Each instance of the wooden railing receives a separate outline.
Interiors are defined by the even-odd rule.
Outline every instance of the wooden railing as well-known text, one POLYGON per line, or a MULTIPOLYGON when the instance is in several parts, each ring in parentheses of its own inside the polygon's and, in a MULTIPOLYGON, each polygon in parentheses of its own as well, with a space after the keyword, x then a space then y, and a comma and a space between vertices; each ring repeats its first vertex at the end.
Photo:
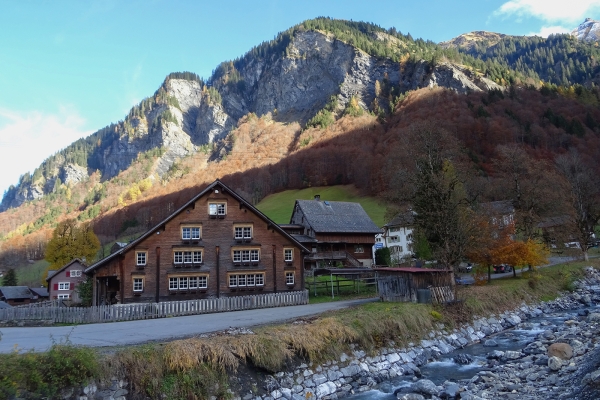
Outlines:
POLYGON ((0 320, 14 321, 31 320, 50 320, 56 323, 71 323, 76 324, 123 321, 191 315, 220 312, 299 305, 308 304, 308 290, 290 292, 230 297, 211 299, 203 299, 180 301, 173 301, 157 303, 146 303, 113 305, 89 307, 26 307, 0 309, 0 320))
POLYGON ((335 260, 346 261, 350 266, 355 267, 361 267, 364 265, 351 254, 346 251, 341 251, 320 251, 311 253, 305 257, 310 260, 335 260))

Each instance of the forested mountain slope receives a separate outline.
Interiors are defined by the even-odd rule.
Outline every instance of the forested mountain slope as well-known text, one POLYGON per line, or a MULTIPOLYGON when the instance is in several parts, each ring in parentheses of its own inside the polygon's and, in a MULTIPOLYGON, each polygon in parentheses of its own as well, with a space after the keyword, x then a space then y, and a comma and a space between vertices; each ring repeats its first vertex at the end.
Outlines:
MULTIPOLYGON (((78 141, 48 159, 31 174, 23 174, 20 183, 5 194, 0 211, 0 264, 15 265, 43 257, 45 244, 54 225, 66 217, 92 222, 103 244, 129 233, 146 229, 168 215, 204 185, 218 176, 255 204, 269 194, 287 189, 338 184, 352 184, 371 196, 388 192, 400 138, 415 123, 432 120, 458 137, 482 179, 493 179, 498 145, 517 143, 523 145, 533 158, 549 159, 574 147, 592 158, 598 153, 600 118, 598 90, 575 85, 526 85, 528 70, 512 71, 508 48, 549 45, 542 41, 509 42, 520 38, 496 37, 499 55, 484 60, 478 44, 475 50, 448 48, 371 24, 318 18, 295 26, 272 41, 257 46, 241 58, 221 64, 207 81, 192 73, 172 73, 155 93, 132 109, 125 119, 78 141)), ((573 44, 565 37, 550 38, 580 55, 589 54, 590 59, 597 53, 593 45, 573 44)), ((495 200, 499 194, 484 190, 482 196, 495 200)))

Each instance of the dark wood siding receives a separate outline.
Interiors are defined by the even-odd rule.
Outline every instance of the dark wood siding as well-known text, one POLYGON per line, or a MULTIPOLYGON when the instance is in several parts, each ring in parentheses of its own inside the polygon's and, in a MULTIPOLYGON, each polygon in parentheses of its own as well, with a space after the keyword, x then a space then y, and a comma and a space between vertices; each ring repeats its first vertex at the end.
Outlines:
POLYGON ((220 191, 220 193, 211 192, 200 198, 191 206, 169 221, 164 227, 124 253, 122 259, 118 257, 99 269, 96 274, 96 278, 116 276, 121 280, 121 297, 123 302, 143 302, 154 301, 158 292, 159 301, 182 300, 196 298, 243 295, 255 293, 268 293, 302 289, 300 277, 302 260, 301 248, 252 211, 239 202, 234 197, 220 191), (208 286, 206 290, 169 290, 169 277, 208 276, 208 286), (264 286, 229 288, 229 274, 264 274, 264 286), (175 265, 173 251, 177 250, 202 251, 202 263, 186 267, 175 265), (260 251, 260 260, 255 263, 234 263, 232 252, 236 250, 252 249, 260 251), (181 232, 182 226, 201 226, 201 240, 183 241, 181 232), (252 238, 248 240, 236 240, 234 236, 234 227, 237 223, 252 227, 252 238), (209 204, 215 202, 226 203, 226 215, 217 217, 209 216, 209 204), (136 266, 136 255, 138 251, 147 251, 147 264, 143 267, 136 266), (144 278, 144 290, 140 292, 133 292, 133 277, 144 278), (289 263, 284 262, 284 248, 293 248, 293 261, 289 263), (295 273, 294 285, 286 284, 286 272, 295 273), (120 272, 119 263, 122 263, 122 273, 120 272))

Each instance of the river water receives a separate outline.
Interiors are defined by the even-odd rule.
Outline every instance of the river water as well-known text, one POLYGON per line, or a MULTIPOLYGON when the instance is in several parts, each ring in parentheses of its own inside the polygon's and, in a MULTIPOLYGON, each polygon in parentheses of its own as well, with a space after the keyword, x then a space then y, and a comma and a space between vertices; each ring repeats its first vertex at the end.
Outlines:
MULTIPOLYGON (((580 310, 575 309, 557 312, 542 317, 534 318, 520 324, 517 328, 501 332, 484 340, 492 339, 499 345, 495 347, 486 347, 481 343, 474 344, 441 356, 439 360, 431 362, 420 367, 422 378, 430 380, 437 385, 447 381, 460 383, 464 383, 484 369, 487 363, 487 355, 495 350, 506 351, 512 350, 516 351, 525 348, 527 344, 533 342, 537 335, 556 326, 560 326, 567 320, 576 319, 580 310), (454 357, 465 354, 472 358, 472 362, 465 365, 459 364, 454 361, 454 357)), ((414 382, 412 374, 411 376, 400 376, 379 384, 371 390, 348 397, 349 399, 358 400, 374 399, 383 400, 396 400, 395 392, 404 388, 408 389, 414 382)), ((587 307, 588 312, 598 312, 598 307, 587 307)))

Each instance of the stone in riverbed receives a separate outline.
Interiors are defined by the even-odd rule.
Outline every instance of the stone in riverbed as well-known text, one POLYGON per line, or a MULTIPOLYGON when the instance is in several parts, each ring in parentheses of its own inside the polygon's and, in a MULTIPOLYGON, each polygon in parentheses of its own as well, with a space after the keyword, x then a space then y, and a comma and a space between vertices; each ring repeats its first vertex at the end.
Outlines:
POLYGON ((454 362, 458 363, 456 364, 467 365, 473 362, 473 360, 472 356, 462 353, 464 354, 457 354, 457 355, 453 357, 454 362))
POLYGON ((498 345, 498 344, 495 340, 491 339, 489 339, 485 341, 483 345, 485 347, 497 347, 498 345))
POLYGON ((573 348, 569 344, 565 343, 557 342, 559 343, 554 343, 549 346, 547 352, 549 357, 557 356, 563 360, 568 360, 572 358, 573 354, 573 348))
POLYGON ((557 371, 561 369, 563 364, 562 360, 559 357, 553 356, 548 358, 548 367, 553 371, 557 371))
POLYGON ((432 381, 426 379, 422 379, 418 381, 412 386, 412 390, 430 395, 436 395, 439 391, 437 387, 432 381))
POLYGON ((421 396, 423 395, 413 393, 405 394, 400 394, 400 392, 397 396, 397 399, 400 400, 425 400, 425 397, 421 396))

